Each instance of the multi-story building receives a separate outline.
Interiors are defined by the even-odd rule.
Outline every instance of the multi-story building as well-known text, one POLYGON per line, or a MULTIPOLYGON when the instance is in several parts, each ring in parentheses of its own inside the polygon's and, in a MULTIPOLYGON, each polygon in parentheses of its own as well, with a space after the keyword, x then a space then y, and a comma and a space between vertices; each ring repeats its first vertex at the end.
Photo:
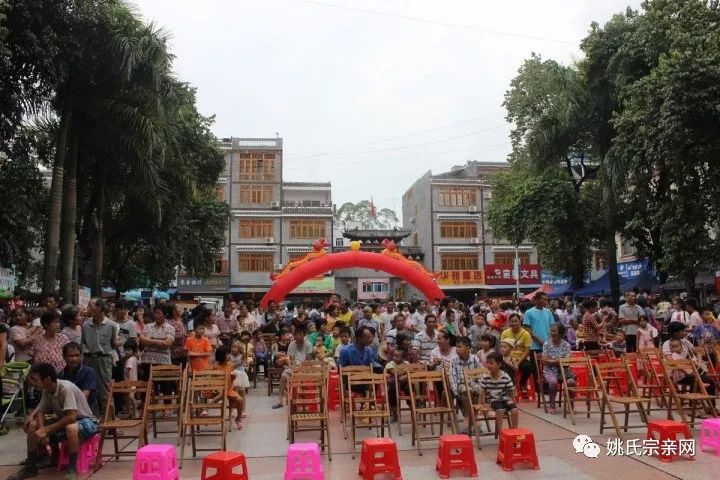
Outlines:
POLYGON ((221 146, 226 152, 226 167, 218 182, 218 195, 230 204, 231 212, 227 247, 217 261, 214 275, 206 279, 191 279, 180 277, 178 281, 178 292, 185 295, 192 294, 231 293, 235 298, 259 297, 268 290, 271 284, 270 275, 272 271, 281 269, 286 262, 310 252, 312 242, 321 237, 331 239, 333 214, 330 182, 283 182, 283 144, 281 138, 232 138, 221 139, 221 146))
POLYGON ((491 176, 510 168, 507 163, 468 161, 466 165, 453 167, 449 172, 434 174, 429 170, 413 184, 403 195, 402 205, 403 226, 412 233, 404 244, 419 247, 425 252, 424 261, 426 267, 443 275, 437 280, 443 290, 453 290, 457 296, 466 296, 479 290, 513 290, 515 282, 511 274, 516 252, 521 264, 520 274, 523 291, 540 286, 540 272, 536 250, 529 244, 515 246, 494 236, 486 221, 485 215, 492 198, 491 176))

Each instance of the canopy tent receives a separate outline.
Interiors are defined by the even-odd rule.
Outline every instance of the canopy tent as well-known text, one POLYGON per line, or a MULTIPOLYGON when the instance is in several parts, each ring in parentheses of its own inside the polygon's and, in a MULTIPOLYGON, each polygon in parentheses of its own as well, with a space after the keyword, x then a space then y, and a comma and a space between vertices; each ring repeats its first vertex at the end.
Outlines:
MULTIPOLYGON (((142 289, 133 289, 122 293, 122 296, 126 299, 132 301, 140 301, 142 298, 142 289)), ((153 289, 152 294, 152 298, 169 300, 169 296, 168 292, 155 289, 153 289)))
MULTIPOLYGON (((601 277, 579 289, 574 291, 574 297, 589 297, 609 294, 611 290, 610 285, 609 275, 606 271, 601 277)), ((639 275, 626 279, 620 277, 620 291, 623 292, 636 288, 641 289, 648 289, 657 284, 658 282, 656 278, 646 271, 642 271, 639 275)))
POLYGON ((558 285, 552 289, 552 291, 547 295, 551 298, 559 298, 564 296, 573 294, 573 289, 572 284, 569 282, 564 284, 558 285))
MULTIPOLYGON (((702 272, 697 274, 695 281, 696 288, 700 289, 707 288, 713 289, 715 286, 715 279, 713 273, 702 272)), ((659 292, 668 291, 684 291, 687 287, 684 280, 676 280, 665 284, 657 285, 653 286, 653 291, 659 292)))
POLYGON ((542 286, 532 292, 527 294, 522 297, 525 300, 533 300, 536 295, 541 292, 546 294, 550 294, 553 290, 552 286, 547 284, 543 284, 542 286))

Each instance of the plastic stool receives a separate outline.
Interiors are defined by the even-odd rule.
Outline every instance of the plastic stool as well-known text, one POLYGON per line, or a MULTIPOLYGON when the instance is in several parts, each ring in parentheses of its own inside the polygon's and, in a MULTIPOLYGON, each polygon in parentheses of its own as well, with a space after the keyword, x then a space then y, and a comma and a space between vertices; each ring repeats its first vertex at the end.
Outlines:
POLYGON ((332 372, 329 374, 328 385, 328 409, 332 410, 336 409, 340 402, 339 383, 339 376, 337 372, 332 372))
POLYGON ((147 445, 139 449, 136 455, 133 476, 133 480, 179 480, 179 470, 177 465, 175 447, 172 445, 158 444, 147 445))
POLYGON ((440 478, 449 478, 451 470, 469 470, 471 476, 474 477, 478 476, 477 466, 474 455, 474 449, 472 441, 468 435, 442 435, 439 440, 439 445, 436 463, 436 470, 439 472, 440 478))
POLYGON ((535 470, 540 469, 538 458, 536 452, 533 432, 526 429, 519 428, 515 429, 505 429, 500 432, 496 462, 502 465, 503 470, 512 472, 514 463, 530 463, 535 470))
MULTIPOLYGON (((91 467, 97 456, 100 440, 100 434, 96 434, 80 443, 76 463, 76 472, 80 474, 84 474, 90 471, 91 467)), ((60 471, 69 464, 69 449, 66 441, 64 441, 59 444, 59 459, 57 469, 57 471, 60 471)))
POLYGON ((365 480, 373 480, 375 475, 383 473, 392 473, 394 480, 402 480, 396 444, 392 439, 386 438, 370 438, 364 440, 362 445, 361 456, 358 473, 365 480))
POLYGON ((701 426, 700 447, 701 452, 706 446, 714 449, 716 455, 720 455, 720 418, 704 419, 701 426))
MULTIPOLYGON (((690 430, 687 424, 670 420, 653 420, 648 424, 646 440, 657 440, 659 444, 658 455, 661 462, 672 462, 674 457, 679 455, 678 453, 669 455, 663 453, 662 445, 664 441, 668 440, 677 442, 677 435, 682 434, 688 439, 692 439, 690 430), (654 437, 657 432, 658 438, 654 437)), ((690 456, 689 460, 694 460, 694 457, 690 456)), ((675 452, 679 452, 678 447, 675 452)))
POLYGON ((221 451, 207 456, 203 458, 201 480, 248 480, 248 473, 246 459, 243 453, 226 451, 221 451), (243 470, 239 473, 235 473, 234 469, 241 466, 243 470), (213 475, 208 475, 208 469, 214 469, 213 475))
POLYGON ((324 480, 324 469, 320 457, 320 450, 317 443, 295 443, 288 446, 284 480, 324 480))

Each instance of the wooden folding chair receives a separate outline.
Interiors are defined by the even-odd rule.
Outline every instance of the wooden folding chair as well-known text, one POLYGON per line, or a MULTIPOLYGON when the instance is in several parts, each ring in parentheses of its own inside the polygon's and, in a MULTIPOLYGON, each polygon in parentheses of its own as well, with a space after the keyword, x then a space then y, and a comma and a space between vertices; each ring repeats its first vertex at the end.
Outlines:
POLYGON ((412 444, 417 446, 418 455, 422 455, 421 440, 433 440, 437 438, 432 429, 432 437, 422 437, 420 427, 440 425, 439 435, 442 436, 446 420, 446 414, 450 420, 451 429, 453 434, 457 433, 457 427, 454 408, 450 400, 448 384, 445 371, 431 371, 427 372, 408 372, 408 379, 411 401, 411 405, 413 432, 412 444), (426 396, 419 396, 415 392, 427 392, 426 396), (442 392, 437 391, 438 386, 442 387, 442 392))
POLYGON ((365 392, 349 398, 350 404, 350 417, 351 423, 353 458, 355 458, 356 446, 362 444, 362 440, 356 440, 357 429, 375 429, 379 437, 385 437, 385 428, 387 427, 387 436, 391 438, 390 425, 390 411, 388 397, 387 379, 385 374, 365 373, 356 373, 348 376, 349 388, 351 392, 365 392))
MULTIPOLYGON (((538 407, 542 406, 544 412, 547 413, 547 407, 548 401, 546 401, 546 396, 549 396, 549 387, 544 378, 544 364, 542 358, 542 352, 534 352, 535 358, 535 365, 536 369, 535 373, 537 380, 538 388, 539 392, 536 392, 538 407)), ((561 390, 557 392, 559 405, 562 408, 562 403, 563 395, 561 390)), ((560 382, 563 379, 559 378, 560 382)))
POLYGON ((108 401, 105 406, 104 416, 98 427, 100 435, 100 441, 94 467, 95 472, 100 468, 104 457, 114 457, 118 461, 120 456, 135 456, 138 450, 148 442, 147 427, 147 414, 150 397, 150 383, 143 381, 127 381, 117 382, 113 381, 110 387, 109 398, 116 394, 127 395, 131 394, 142 397, 142 406, 140 418, 122 420, 114 418, 112 402, 108 401), (108 434, 113 435, 114 453, 105 455, 103 451, 104 440, 108 434), (135 450, 120 449, 119 440, 125 439, 137 440, 138 444, 135 450), (139 429, 137 436, 126 432, 132 429, 139 429))
MULTIPOLYGON (((395 366, 395 373, 394 377, 396 404, 397 424, 398 433, 401 437, 402 424, 412 425, 412 421, 403 422, 402 417, 402 412, 411 412, 411 405, 410 407, 411 397, 409 394, 405 394, 402 389, 403 382, 404 381, 399 380, 399 376, 403 375, 406 377, 409 372, 422 372, 427 370, 427 366, 418 363, 413 364, 403 364, 395 366), (406 406, 402 406, 403 402, 405 402, 406 406)), ((408 380, 404 380, 406 385, 408 380)))
POLYGON ((563 410, 563 418, 567 418, 567 414, 569 411, 572 424, 575 425, 575 402, 579 400, 579 395, 585 397, 587 419, 593 412, 591 406, 593 400, 598 401, 598 407, 600 407, 600 387, 595 383, 595 378, 592 372, 592 367, 591 358, 587 357, 571 357, 559 359, 559 369, 561 377, 562 395, 564 401, 563 410), (576 382, 575 386, 569 386, 567 373, 568 369, 574 373, 576 378, 576 382), (581 385, 579 375, 582 371, 586 385, 581 385))
POLYGON ((701 378, 694 360, 678 360, 662 359, 662 363, 664 370, 665 379, 670 387, 670 397, 667 412, 668 418, 672 418, 672 412, 673 404, 684 423, 688 424, 690 428, 694 428, 698 405, 712 412, 713 417, 719 417, 715 404, 717 396, 709 395, 701 378), (671 373, 675 370, 682 370, 686 371, 688 376, 693 376, 692 381, 689 386, 689 391, 685 391, 681 390, 681 385, 673 381, 671 373), (690 408, 690 421, 688 421, 685 409, 690 408))
POLYGON ((639 395, 647 402, 646 411, 648 415, 654 411, 666 411, 670 401, 671 392, 670 391, 672 387, 667 382, 664 373, 664 368, 662 362, 662 354, 660 350, 655 348, 646 348, 640 350, 637 356, 638 374, 638 379, 636 383, 639 395), (655 403, 653 407, 653 399, 655 403))
POLYGON ((327 401, 327 382, 322 373, 294 373, 290 380, 288 396, 289 400, 288 429, 290 443, 295 443, 295 434, 300 432, 317 431, 321 434, 319 444, 323 451, 327 446, 328 459, 332 461, 331 442, 329 427, 329 419, 327 401), (309 399, 307 394, 318 395, 309 399))
POLYGON ((227 419, 226 410, 227 398, 228 376, 226 372, 218 370, 195 371, 187 386, 187 397, 183 419, 181 439, 181 454, 180 467, 182 467, 187 434, 189 429, 191 440, 193 457, 197 456, 197 451, 217 451, 217 448, 199 448, 196 441, 196 437, 213 437, 220 436, 220 450, 226 450, 226 430, 225 423, 227 419), (219 430, 208 430, 208 427, 219 427, 219 430), (213 401, 214 397, 219 397, 217 401, 213 401))
MULTIPOLYGON (((483 436, 494 436, 496 439, 500 433, 494 430, 496 412, 487 404, 483 404, 479 403, 479 397, 474 396, 472 393, 471 385, 480 384, 482 378, 490 374, 486 368, 464 369, 464 381, 466 392, 466 401, 469 407, 470 425, 475 434, 478 449, 482 449, 480 439, 483 436), (487 432, 483 434, 481 426, 484 421, 487 432), (493 427, 489 424, 492 419, 493 427)), ((509 412, 505 411, 503 415, 508 424, 508 428, 513 428, 509 412)))
POLYGON ((354 366, 340 367, 338 371, 339 375, 340 391, 340 419, 343 424, 345 438, 347 438, 347 433, 345 428, 345 424, 349 407, 348 399, 349 399, 351 395, 347 378, 349 374, 358 373, 372 373, 371 366, 354 366))
POLYGON ((618 404, 624 406, 624 417, 623 432, 627 433, 629 428, 639 428, 647 426, 648 420, 643 403, 643 398, 638 395, 637 387, 626 362, 608 362, 594 364, 594 374, 601 393, 601 409, 600 434, 603 434, 605 428, 605 417, 606 409, 610 416, 617 434, 618 438, 622 438, 615 411, 614 405, 618 404), (635 405, 643 423, 642 425, 629 425, 630 405, 635 405))
POLYGON ((182 367, 175 365, 151 365, 150 376, 151 391, 150 400, 147 409, 152 423, 153 437, 156 439, 158 434, 171 433, 178 435, 178 442, 182 426, 182 418, 184 402, 184 391, 186 376, 182 367), (158 394, 160 383, 169 383, 173 384, 173 393, 169 395, 158 394), (176 430, 172 430, 162 431, 158 430, 158 422, 167 423, 174 423, 176 426, 176 430), (175 415, 175 418, 167 417, 167 411, 175 415), (159 412, 161 414, 160 418, 156 417, 159 412))

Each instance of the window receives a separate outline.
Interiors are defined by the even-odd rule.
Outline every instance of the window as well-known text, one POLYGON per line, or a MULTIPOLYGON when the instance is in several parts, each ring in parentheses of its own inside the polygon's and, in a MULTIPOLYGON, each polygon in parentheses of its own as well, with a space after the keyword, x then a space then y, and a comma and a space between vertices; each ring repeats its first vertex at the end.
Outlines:
MULTIPOLYGON (((502 253, 494 253, 494 263, 502 265, 514 265, 515 257, 515 252, 504 252, 502 253)), ((530 253, 518 253, 521 266, 522 265, 530 264, 530 253)))
POLYGON ((380 293, 389 291, 389 284, 386 282, 369 282, 365 283, 362 283, 362 292, 367 293, 380 293))
POLYGON ((443 189, 439 191, 439 206, 466 206, 477 205, 476 189, 466 188, 450 188, 448 189, 443 189))
POLYGON ((290 238, 293 239, 318 239, 316 238, 326 237, 326 222, 323 220, 296 220, 294 221, 290 221, 290 238))
POLYGON ((240 238, 260 238, 273 237, 274 230, 273 221, 271 220, 241 220, 239 224, 239 234, 240 238))
POLYGON ((262 186, 253 186, 246 188, 241 188, 240 193, 240 203, 247 204, 260 204, 271 203, 273 196, 273 187, 269 185, 262 186))
POLYGON ((228 261, 224 259, 216 259, 214 263, 214 265, 213 274, 218 275, 224 275, 228 273, 228 261))
POLYGON ((441 238, 465 238, 478 237, 477 228, 477 223, 468 221, 442 221, 440 224, 440 234, 441 238))
POLYGON ((636 256, 637 250, 630 240, 626 239, 622 239, 621 248, 621 252, 620 252, 622 257, 627 257, 636 256))
POLYGON ((238 163, 238 180, 242 181, 253 180, 275 180, 276 165, 275 154, 267 153, 241 153, 238 163))
POLYGON ((238 256, 238 270, 242 272, 272 272, 274 268, 274 256, 272 253, 264 254, 255 254, 245 253, 238 256))
POLYGON ((441 270, 478 270, 479 268, 478 258, 477 254, 469 253, 460 253, 456 254, 441 254, 441 270))
POLYGON ((288 254, 288 258, 289 262, 290 262, 304 258, 311 251, 306 251, 308 252, 289 252, 288 254))
POLYGON ((342 238, 336 238, 335 241, 335 246, 338 247, 343 247, 344 245, 344 238, 340 237, 342 238))
POLYGON ((225 201, 225 189, 224 185, 222 186, 218 186, 217 189, 217 199, 220 201, 225 201))
POLYGON ((607 269, 607 264, 608 264, 606 252, 596 251, 594 254, 594 262, 595 270, 603 270, 607 269))

